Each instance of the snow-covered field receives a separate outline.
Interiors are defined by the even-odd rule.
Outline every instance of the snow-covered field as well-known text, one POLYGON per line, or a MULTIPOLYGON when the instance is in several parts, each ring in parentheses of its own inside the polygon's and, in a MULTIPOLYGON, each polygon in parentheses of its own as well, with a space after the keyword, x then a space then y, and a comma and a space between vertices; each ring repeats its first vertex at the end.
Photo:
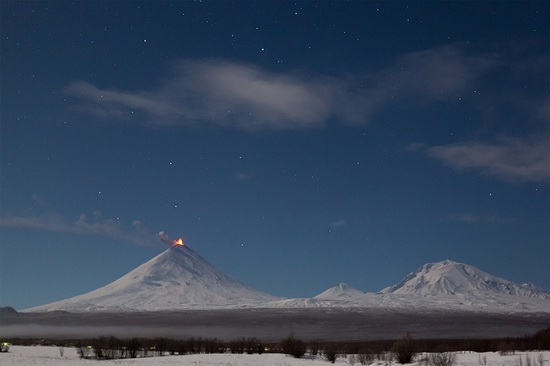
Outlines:
MULTIPOLYGON (((62 358, 58 347, 47 347, 37 346, 33 347, 19 346, 11 346, 9 353, 0 353, 0 365, 17 365, 72 366, 95 365, 107 366, 120 365, 171 365, 194 366, 306 366, 328 365, 332 364, 319 357, 312 359, 297 359, 281 354, 245 355, 223 354, 210 354, 179 356, 149 357, 145 358, 103 361, 89 360, 80 360, 74 348, 64 348, 62 358)), ((541 352, 517 352, 513 354, 505 355, 491 352, 483 353, 467 352, 457 353, 455 366, 550 366, 550 350, 541 352)), ((348 357, 341 357, 336 361, 336 365, 351 365, 348 357)), ((389 366, 385 362, 375 361, 372 366, 389 366)), ((421 362, 412 365, 422 366, 421 362)), ((361 365, 357 362, 354 366, 361 365)))

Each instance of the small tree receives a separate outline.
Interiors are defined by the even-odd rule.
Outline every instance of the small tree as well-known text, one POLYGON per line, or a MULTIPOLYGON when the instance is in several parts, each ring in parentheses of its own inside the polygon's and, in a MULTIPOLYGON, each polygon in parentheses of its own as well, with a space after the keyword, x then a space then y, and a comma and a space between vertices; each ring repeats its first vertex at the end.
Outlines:
POLYGON ((281 347, 284 353, 292 356, 296 358, 301 358, 305 354, 306 350, 306 345, 302 340, 294 338, 294 334, 292 334, 281 342, 281 347))
POLYGON ((77 353, 81 359, 86 359, 91 356, 90 355, 92 350, 91 346, 86 346, 82 344, 83 343, 79 341, 76 343, 76 347, 77 353))
POLYGON ((157 356, 163 356, 164 354, 168 349, 169 341, 167 338, 161 337, 156 337, 154 341, 154 346, 157 356))
POLYGON ((414 341, 408 332, 406 336, 399 340, 394 343, 391 350, 397 361, 402 364, 406 364, 411 363, 416 355, 416 347, 414 341))
POLYGON ((336 348, 332 345, 328 345, 325 349, 324 352, 324 356, 327 361, 333 363, 335 363, 337 356, 336 348))
POLYGON ((127 348, 128 354, 130 358, 136 358, 139 350, 141 349, 141 343, 137 338, 133 338, 129 340, 127 344, 127 348))
POLYGON ((245 340, 246 339, 242 338, 240 339, 236 339, 230 342, 229 343, 229 347, 232 354, 241 354, 245 352, 246 344, 245 345, 245 340))
POLYGON ((93 352, 95 354, 96 359, 101 359, 105 357, 104 347, 106 343, 106 339, 105 337, 101 337, 98 339, 95 338, 91 340, 93 352))

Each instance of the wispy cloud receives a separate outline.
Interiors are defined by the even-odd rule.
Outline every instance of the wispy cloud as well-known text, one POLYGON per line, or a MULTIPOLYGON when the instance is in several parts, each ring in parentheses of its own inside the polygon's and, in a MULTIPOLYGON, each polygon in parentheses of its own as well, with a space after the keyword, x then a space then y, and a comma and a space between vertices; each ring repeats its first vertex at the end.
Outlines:
POLYGON ((249 173, 243 172, 239 172, 234 175, 234 180, 240 182, 248 181, 254 177, 254 175, 249 173))
POLYGON ((249 130, 269 129, 313 128, 322 126, 327 118, 335 114, 341 115, 344 120, 354 121, 361 113, 364 108, 357 102, 349 111, 341 105, 343 98, 347 100, 357 98, 348 83, 334 79, 312 79, 294 74, 273 73, 259 68, 253 65, 222 60, 204 60, 202 61, 181 61, 176 66, 172 77, 164 82, 159 89, 148 91, 124 91, 103 89, 84 81, 77 81, 68 86, 67 92, 81 98, 83 102, 78 108, 106 118, 129 119, 136 113, 145 114, 148 123, 155 125, 189 125, 203 123, 249 130))
POLYGON ((546 182, 550 180, 550 137, 547 135, 531 139, 509 138, 501 138, 495 141, 471 141, 431 147, 424 150, 424 154, 458 170, 477 170, 484 174, 495 176, 505 180, 518 181, 546 182))
POLYGON ((83 230, 74 223, 69 223, 60 217, 48 215, 46 216, 28 216, 24 217, 12 216, 4 216, 0 217, 0 227, 11 228, 17 228, 48 231, 71 234, 82 234, 83 230))
POLYGON ((338 228, 343 227, 347 225, 347 221, 345 219, 341 219, 336 221, 335 221, 329 224, 331 225, 328 225, 332 228, 338 228))
POLYGON ((0 217, 0 227, 46 231, 68 234, 83 235, 94 235, 106 237, 143 246, 150 246, 155 244, 158 239, 138 220, 134 220, 131 225, 131 229, 124 229, 119 220, 103 218, 99 211, 95 211, 91 220, 86 213, 82 213, 76 221, 71 222, 59 216, 49 215, 20 217, 14 216, 4 216, 0 217))
POLYGON ((504 224, 508 223, 512 223, 517 220, 513 218, 508 218, 500 217, 493 215, 482 215, 470 213, 461 213, 459 214, 454 214, 448 215, 447 220, 454 221, 471 224, 478 223, 504 224))
POLYGON ((453 95, 467 87, 490 63, 488 56, 481 58, 467 57, 457 46, 446 46, 428 50, 410 53, 398 59, 395 65, 378 71, 346 76, 311 75, 295 72, 272 72, 248 63, 216 59, 179 61, 174 64, 171 76, 160 82, 157 88, 149 90, 122 90, 103 88, 82 80, 71 83, 66 89, 67 93, 78 98, 77 108, 104 118, 130 120, 138 115, 145 115, 145 121, 152 125, 180 125, 207 124, 248 130, 321 128, 331 117, 347 124, 362 124, 368 122, 372 114, 397 96, 420 98, 429 101, 442 99, 453 95))
POLYGON ((455 45, 439 47, 408 53, 399 58, 394 66, 374 75, 376 82, 373 94, 377 95, 385 101, 391 96, 402 96, 416 98, 422 98, 428 101, 439 100, 455 96, 467 89, 478 77, 498 63, 497 58, 493 55, 469 56, 464 53, 461 48, 455 45))

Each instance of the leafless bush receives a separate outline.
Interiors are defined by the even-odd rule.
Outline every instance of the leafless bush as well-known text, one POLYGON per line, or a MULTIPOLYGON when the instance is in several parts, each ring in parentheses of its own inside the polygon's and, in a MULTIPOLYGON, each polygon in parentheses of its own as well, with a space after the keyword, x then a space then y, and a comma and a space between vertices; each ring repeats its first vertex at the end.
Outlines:
POLYGON ((415 343, 411 336, 407 333, 405 337, 398 341, 396 341, 392 347, 392 352, 398 362, 402 364, 406 364, 411 363, 416 355, 416 350, 415 343))
POLYGON ((296 358, 301 358, 305 354, 306 350, 306 345, 302 340, 294 338, 294 335, 290 335, 290 336, 283 340, 280 345, 284 353, 294 356, 296 358))
POLYGON ((336 349, 333 345, 329 345, 325 348, 324 353, 324 357, 328 362, 335 363, 337 357, 337 353, 336 349))
POLYGON ((79 341, 76 346, 77 352, 77 353, 81 359, 86 359, 90 357, 91 355, 92 350, 91 346, 86 346, 84 345, 79 341))
POLYGON ((544 366, 544 358, 542 354, 539 354, 537 359, 536 360, 529 355, 529 353, 525 353, 525 364, 521 355, 517 358, 516 365, 517 366, 528 366, 544 366))
POLYGON ((368 349, 361 349, 357 355, 357 361, 363 365, 368 365, 372 364, 376 356, 374 353, 373 353, 368 349))
POLYGON ((392 352, 388 352, 385 354, 385 358, 386 364, 388 366, 392 366, 392 365, 394 358, 394 354, 392 352))
MULTIPOLYGON (((478 364, 481 366, 486 366, 487 364, 487 359, 486 355, 478 355, 478 364)), ((523 365, 518 365, 521 366, 523 365)))
POLYGON ((452 366, 456 361, 456 353, 450 352, 446 352, 442 353, 433 353, 428 355, 427 360, 427 365, 432 366, 452 366))

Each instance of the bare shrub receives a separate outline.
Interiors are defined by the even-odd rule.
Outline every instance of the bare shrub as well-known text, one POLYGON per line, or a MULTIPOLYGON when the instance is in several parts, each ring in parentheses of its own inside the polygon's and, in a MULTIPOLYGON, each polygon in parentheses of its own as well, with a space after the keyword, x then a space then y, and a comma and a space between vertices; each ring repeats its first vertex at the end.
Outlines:
MULTIPOLYGON (((478 355, 478 364, 481 366, 486 366, 487 364, 487 359, 486 355, 478 355)), ((523 365, 518 365, 521 366, 523 365)))
POLYGON ((523 366, 523 363, 522 358, 523 357, 519 356, 516 363, 517 366, 523 366))
POLYGON ((101 337, 97 339, 95 338, 91 340, 93 352, 96 358, 98 359, 102 359, 105 357, 104 350, 104 344, 106 343, 106 339, 105 337, 101 337))
POLYGON ((245 352, 246 346, 245 342, 245 338, 240 338, 242 339, 236 339, 229 342, 228 346, 232 354, 241 354, 245 352))
POLYGON ((386 365, 389 366, 391 366, 393 362, 394 358, 394 354, 392 352, 388 352, 384 355, 385 357, 386 365))
POLYGON ((324 351, 324 357, 328 362, 335 363, 337 357, 337 353, 336 348, 332 345, 327 345, 324 351))
POLYGON ((136 358, 139 350, 142 348, 141 342, 136 338, 131 338, 127 343, 127 344, 126 348, 128 352, 128 356, 131 358, 136 358))
POLYGON ((280 345, 283 350, 285 354, 291 355, 296 358, 301 358, 305 354, 306 350, 306 345, 302 340, 294 338, 294 334, 292 334, 282 341, 280 345))
POLYGON ((359 349, 359 352, 357 356, 357 361, 363 365, 368 365, 372 364, 376 356, 371 350, 362 348, 364 349, 359 349))
POLYGON ((452 366, 456 361, 456 353, 450 352, 446 352, 442 353, 437 353, 429 354, 427 358, 427 364, 430 366, 452 366))
MULTIPOLYGON (((544 364, 544 357, 540 353, 537 360, 533 359, 529 354, 530 353, 526 353, 525 356, 525 366, 543 366, 544 364), (538 360, 538 365, 537 363, 538 360)), ((524 362, 522 357, 521 355, 517 358, 516 365, 517 366, 524 366, 524 362)))
POLYGON ((398 363, 405 364, 411 363, 416 355, 416 346, 414 341, 408 332, 405 337, 400 340, 396 341, 393 345, 391 351, 395 357, 398 363))
POLYGON ((89 358, 92 352, 92 350, 91 346, 88 346, 84 345, 79 341, 78 343, 77 341, 76 347, 77 353, 81 359, 85 359, 89 358))

